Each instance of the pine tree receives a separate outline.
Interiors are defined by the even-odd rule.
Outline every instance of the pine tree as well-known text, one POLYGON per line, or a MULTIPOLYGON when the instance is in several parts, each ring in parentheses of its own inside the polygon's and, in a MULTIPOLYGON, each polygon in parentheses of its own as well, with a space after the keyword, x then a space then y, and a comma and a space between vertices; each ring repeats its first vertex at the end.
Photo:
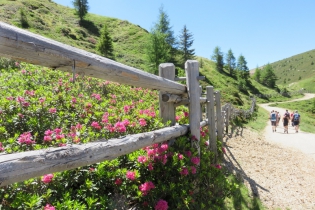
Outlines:
POLYGON ((227 68, 231 76, 234 76, 234 71, 236 66, 235 59, 235 58, 231 49, 230 49, 227 54, 226 57, 226 62, 227 68))
POLYGON ((218 46, 216 47, 215 47, 212 57, 212 61, 213 59, 216 63, 216 69, 217 71, 222 73, 223 71, 224 65, 223 54, 218 46))
POLYGON ((247 63, 244 56, 242 55, 240 55, 238 59, 237 68, 240 77, 245 79, 247 81, 249 78, 249 70, 247 66, 247 63))
POLYGON ((170 62, 170 57, 171 57, 170 53, 171 49, 170 45, 166 42, 166 34, 164 34, 156 30, 152 30, 146 45, 146 57, 149 70, 150 73, 157 74, 158 72, 158 66, 162 63, 170 62))
POLYGON ((100 38, 98 42, 96 47, 97 51, 98 51, 105 57, 110 59, 114 59, 114 55, 113 50, 114 52, 112 39, 111 37, 108 30, 107 25, 104 25, 104 26, 101 32, 100 38))
POLYGON ((261 83, 261 68, 260 70, 257 66, 253 75, 253 77, 257 82, 261 83))
POLYGON ((191 47, 194 41, 193 39, 193 35, 190 33, 189 32, 185 24, 184 26, 179 37, 179 45, 180 55, 182 63, 183 65, 187 60, 194 59, 194 54, 195 49, 191 49, 191 47))
POLYGON ((87 0, 73 0, 72 2, 76 12, 76 15, 78 15, 80 19, 80 21, 81 23, 84 17, 88 12, 89 9, 88 2, 87 0))
POLYGON ((155 26, 153 30, 161 33, 166 35, 165 39, 168 44, 173 48, 176 48, 176 40, 174 36, 174 32, 172 30, 172 26, 171 28, 170 23, 168 15, 164 10, 164 8, 162 5, 159 9, 159 19, 155 26))
POLYGON ((262 73, 261 80, 262 84, 266 85, 267 87, 274 88, 276 87, 276 84, 277 78, 271 65, 269 64, 268 64, 263 68, 262 73))

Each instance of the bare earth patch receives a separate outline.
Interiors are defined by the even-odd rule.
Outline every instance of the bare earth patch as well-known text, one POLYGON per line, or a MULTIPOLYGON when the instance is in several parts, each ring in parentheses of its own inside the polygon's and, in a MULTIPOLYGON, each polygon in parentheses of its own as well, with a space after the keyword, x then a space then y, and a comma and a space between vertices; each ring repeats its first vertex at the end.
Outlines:
POLYGON ((267 141, 262 135, 246 129, 234 131, 231 137, 226 137, 224 141, 226 145, 227 152, 225 156, 226 166, 238 175, 252 191, 253 196, 259 196, 263 205, 269 209, 274 209, 279 208, 284 209, 288 208, 294 210, 315 209, 315 162, 312 157, 294 149, 281 146, 281 145, 267 141))

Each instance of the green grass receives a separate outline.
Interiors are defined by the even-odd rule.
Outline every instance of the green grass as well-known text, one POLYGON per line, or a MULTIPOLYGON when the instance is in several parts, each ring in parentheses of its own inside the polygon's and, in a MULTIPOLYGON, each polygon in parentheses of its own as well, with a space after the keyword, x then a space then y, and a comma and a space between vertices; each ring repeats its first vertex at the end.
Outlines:
POLYGON ((272 106, 284 108, 291 110, 298 110, 298 111, 301 116, 301 120, 300 129, 303 131, 311 133, 315 133, 315 100, 314 98, 310 100, 299 101, 284 103, 278 103, 273 104, 269 105, 272 106))
POLYGON ((235 177, 236 176, 231 175, 229 178, 231 182, 232 182, 238 185, 238 187, 233 193, 231 197, 226 199, 225 201, 225 205, 223 209, 224 210, 251 210, 261 210, 265 209, 262 204, 258 197, 252 196, 251 196, 249 191, 246 186, 235 177))
POLYGON ((314 84, 315 78, 315 50, 311 50, 306 52, 289 57, 273 63, 271 63, 272 68, 273 68, 278 79, 277 85, 282 86, 295 91, 304 88, 309 91, 315 92, 315 88, 314 84))
POLYGON ((243 125, 251 129, 260 133, 261 132, 265 129, 267 120, 268 120, 269 115, 268 111, 260 107, 257 107, 258 111, 254 114, 257 114, 251 120, 243 125))
POLYGON ((1 21, 20 27, 22 27, 20 19, 20 9, 24 9, 29 27, 25 28, 25 29, 30 31, 69 45, 97 54, 95 47, 99 37, 100 31, 104 24, 107 24, 113 40, 116 61, 138 68, 145 70, 145 54, 143 45, 149 34, 146 30, 137 25, 132 24, 127 21, 88 13, 84 21, 79 25, 79 18, 74 15, 74 9, 57 4, 51 1, 29 0, 16 0, 14 1, 2 0, 0 4, 0 21, 1 21))

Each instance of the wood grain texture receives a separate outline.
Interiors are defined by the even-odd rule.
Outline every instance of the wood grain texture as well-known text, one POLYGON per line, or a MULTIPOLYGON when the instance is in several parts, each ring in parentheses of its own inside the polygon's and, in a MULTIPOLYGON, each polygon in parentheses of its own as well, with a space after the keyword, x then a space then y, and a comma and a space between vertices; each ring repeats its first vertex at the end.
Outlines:
POLYGON ((213 87, 211 86, 207 86, 206 89, 208 102, 207 105, 207 117, 209 124, 208 122, 209 138, 209 143, 210 151, 214 152, 215 156, 215 158, 216 160, 218 155, 217 151, 216 132, 216 128, 215 123, 216 125, 215 118, 215 113, 214 106, 215 102, 214 98, 213 87))
POLYGON ((106 140, 106 139, 81 145, 75 144, 57 148, 51 148, 43 150, 39 150, 12 154, 0 154, 0 187, 10 184, 46 174, 68 170, 87 165, 100 162, 106 160, 111 160, 118 157, 132 152, 155 143, 159 143, 184 135, 188 132, 189 126, 187 125, 176 125, 176 126, 165 128, 150 132, 131 135, 115 139, 106 140))
POLYGON ((187 60, 185 64, 186 79, 188 79, 186 81, 190 103, 189 104, 189 120, 191 135, 193 136, 197 139, 196 146, 200 154, 200 144, 199 146, 200 140, 200 95, 199 80, 198 82, 197 78, 199 75, 199 65, 197 61, 193 60, 187 60))
POLYGON ((216 107, 216 111, 217 127, 217 136, 218 140, 223 141, 223 123, 221 109, 221 104, 220 97, 221 99, 220 92, 218 91, 215 92, 216 107))
MULTIPOLYGON (((171 125, 175 125, 176 120, 175 119, 175 109, 174 102, 164 102, 163 99, 163 95, 178 96, 176 95, 168 94, 163 91, 160 91, 159 96, 159 114, 165 124, 167 121, 171 121, 171 125)), ((159 76, 166 79, 173 80, 175 77, 175 68, 174 64, 170 63, 159 64, 159 76)), ((179 98, 179 97, 180 96, 176 97, 179 98)), ((172 97, 171 97, 172 99, 174 98, 172 97)))

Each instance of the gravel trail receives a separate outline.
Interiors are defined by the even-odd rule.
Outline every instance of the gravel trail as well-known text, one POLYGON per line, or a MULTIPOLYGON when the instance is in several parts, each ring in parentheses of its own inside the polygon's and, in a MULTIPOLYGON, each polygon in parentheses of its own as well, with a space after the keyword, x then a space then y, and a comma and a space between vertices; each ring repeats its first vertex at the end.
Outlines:
MULTIPOLYGON (((258 133, 246 128, 237 128, 228 135, 225 136, 224 141, 226 148, 225 162, 226 166, 238 176, 252 192, 252 196, 259 196, 266 209, 279 210, 285 210, 289 209, 294 210, 315 210, 315 135, 304 132, 295 133, 293 127, 289 127, 289 134, 283 134, 283 127, 279 126, 276 133, 273 133, 268 119, 266 119, 266 128, 262 133, 258 133)), ((267 103, 259 105, 269 111, 273 109, 280 111, 282 115, 285 110, 279 108, 269 107, 267 103)), ((306 94, 303 98, 297 100, 304 100, 312 98, 315 94, 306 94)), ((301 121, 303 124, 303 116, 301 116, 301 121)))

